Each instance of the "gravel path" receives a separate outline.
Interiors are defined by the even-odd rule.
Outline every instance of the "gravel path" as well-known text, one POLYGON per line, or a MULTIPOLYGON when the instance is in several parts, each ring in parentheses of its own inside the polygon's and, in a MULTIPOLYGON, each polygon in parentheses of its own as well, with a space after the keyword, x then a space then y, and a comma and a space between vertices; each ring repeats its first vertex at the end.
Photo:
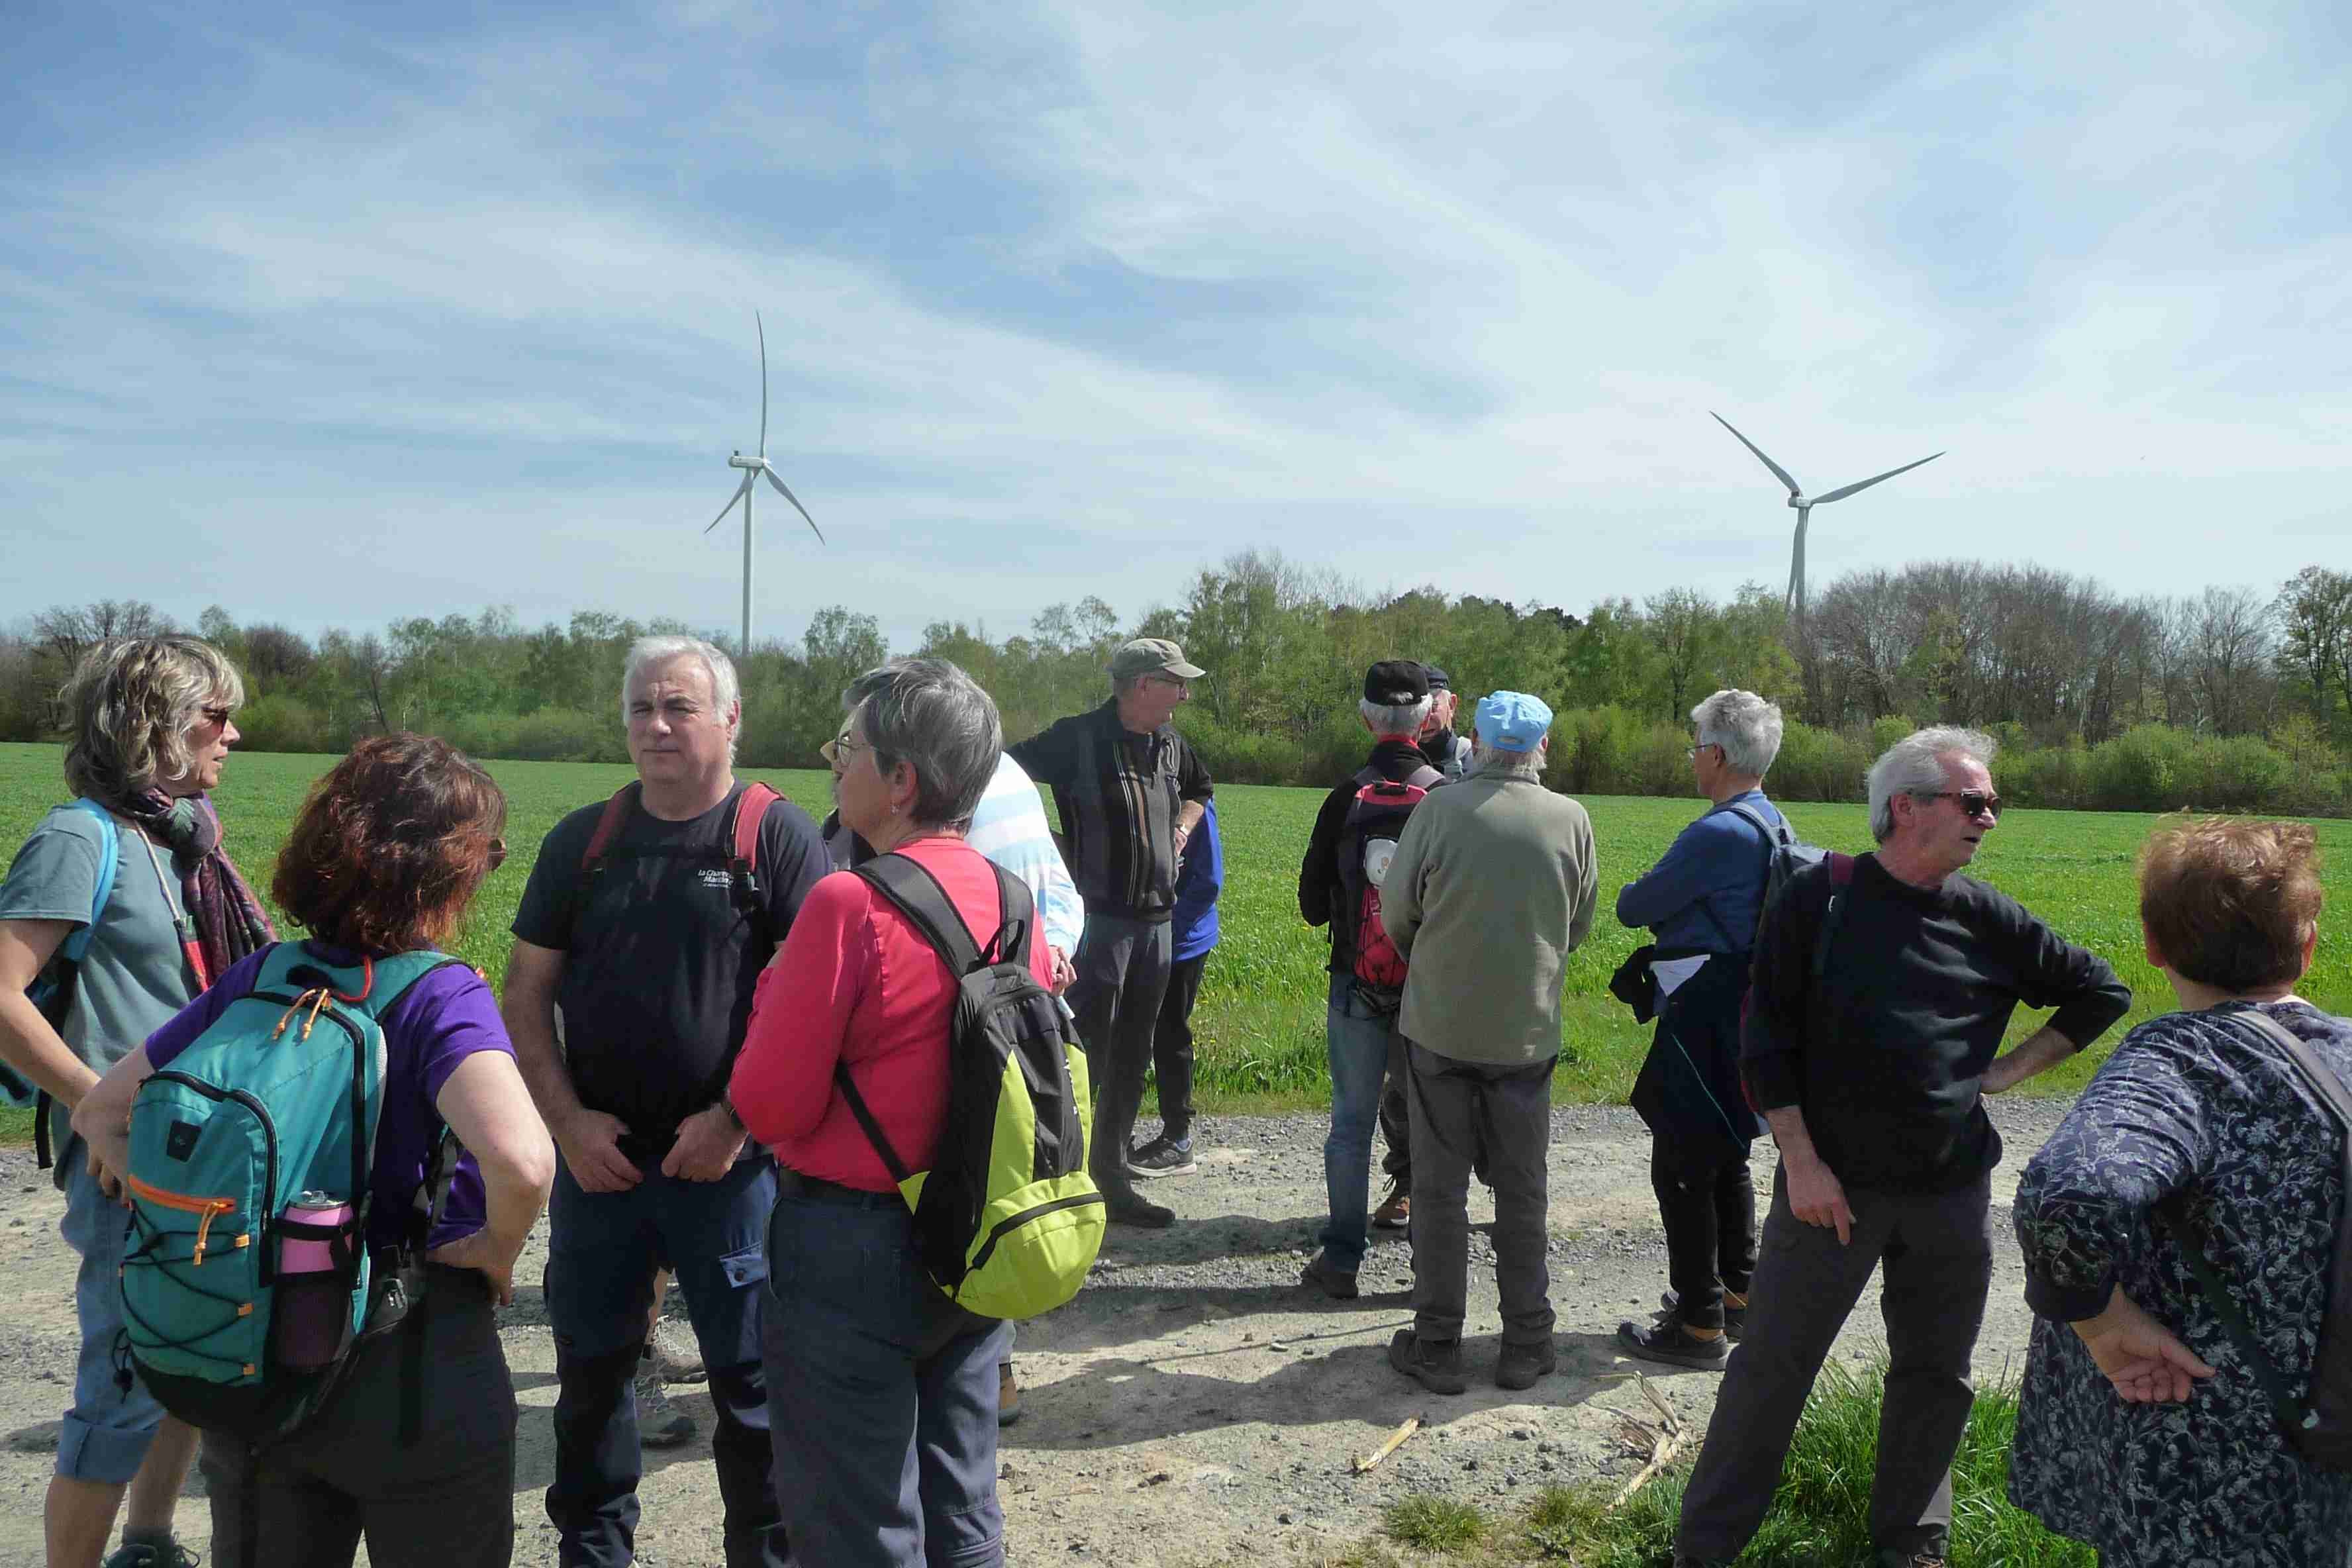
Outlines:
MULTIPOLYGON (((1150 1184, 1181 1219, 1166 1233, 1115 1228, 1087 1289, 1069 1308, 1023 1327, 1018 1362, 1027 1413, 1003 1435, 1001 1483, 1013 1563, 1099 1562, 1137 1568, 1323 1561, 1375 1529, 1381 1507, 1413 1492, 1445 1493, 1494 1509, 1548 1486, 1625 1475, 1637 1464, 1618 1438, 1619 1414, 1643 1408, 1612 1347, 1617 1321, 1648 1313, 1664 1282, 1664 1250, 1647 1176, 1647 1132, 1622 1107, 1567 1107, 1552 1116, 1550 1247, 1560 1369, 1527 1393, 1508 1394, 1490 1383, 1499 1326, 1485 1237, 1474 1232, 1471 1311, 1465 1342, 1473 1390, 1452 1400, 1427 1394, 1386 1366, 1387 1339, 1410 1319, 1410 1262, 1402 1241, 1377 1234, 1359 1302, 1333 1304, 1297 1284, 1322 1215, 1322 1114, 1211 1119, 1197 1127, 1200 1173, 1150 1184), (1416 1414, 1430 1423, 1370 1476, 1353 1475, 1349 1461, 1416 1414)), ((24 1150, 0 1151, 0 1259, 13 1296, 0 1346, 0 1563, 39 1562, 40 1511, 74 1359, 73 1257, 55 1235, 62 1204, 24 1150)), ((721 1563, 707 1397, 697 1388, 678 1391, 706 1440, 648 1459, 639 1561, 656 1568, 721 1563)), ((504 1336, 524 1410, 516 1497, 520 1563, 554 1561, 539 1495, 551 1473, 552 1348, 535 1287, 505 1315, 504 1336)), ((1980 1376, 1999 1376, 2021 1362, 2029 1329, 2007 1209, 2018 1171, 2063 1114, 2063 1100, 1994 1101, 2008 1152, 1995 1179, 1997 1274, 1977 1361, 1980 1376)), ((1687 1423, 1704 1425, 1717 1378, 1654 1367, 1655 1384, 1687 1423)), ((1865 1358, 1879 1345, 1877 1318, 1865 1300, 1841 1340, 1841 1353, 1865 1358)), ((178 1514, 183 1538, 202 1552, 210 1521, 194 1489, 178 1514)), ((1769 1190, 1769 1149, 1754 1161, 1759 1188, 1769 1190)), ((1491 1217, 1474 1187, 1473 1223, 1491 1217)))

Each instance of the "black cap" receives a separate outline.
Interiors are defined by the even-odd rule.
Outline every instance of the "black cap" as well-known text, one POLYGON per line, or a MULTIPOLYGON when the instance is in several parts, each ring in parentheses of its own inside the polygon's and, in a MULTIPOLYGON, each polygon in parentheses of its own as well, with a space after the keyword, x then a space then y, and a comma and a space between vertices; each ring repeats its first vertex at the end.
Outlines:
POLYGON ((1367 671, 1363 691, 1365 700, 1385 707, 1420 700, 1428 696, 1431 688, 1424 666, 1411 660, 1387 660, 1373 664, 1367 671))
POLYGON ((1433 664, 1424 663, 1420 667, 1424 671, 1428 687, 1433 691, 1452 689, 1450 677, 1443 668, 1433 664))

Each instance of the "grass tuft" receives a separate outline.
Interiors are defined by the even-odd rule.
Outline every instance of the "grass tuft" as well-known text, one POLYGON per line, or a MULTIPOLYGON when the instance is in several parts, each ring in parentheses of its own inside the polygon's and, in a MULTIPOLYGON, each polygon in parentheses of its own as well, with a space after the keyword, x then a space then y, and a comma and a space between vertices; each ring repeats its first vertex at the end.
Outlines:
POLYGON ((1417 1493, 1386 1508, 1383 1527, 1387 1534, 1402 1544, 1425 1552, 1460 1552, 1476 1546, 1486 1534, 1487 1520, 1475 1505, 1451 1499, 1417 1493))

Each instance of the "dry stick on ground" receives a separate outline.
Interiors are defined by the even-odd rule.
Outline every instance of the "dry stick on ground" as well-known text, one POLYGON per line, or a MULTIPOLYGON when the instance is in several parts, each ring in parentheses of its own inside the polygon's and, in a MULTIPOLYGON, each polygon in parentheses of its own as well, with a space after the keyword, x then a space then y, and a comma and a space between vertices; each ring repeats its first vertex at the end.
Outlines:
MULTIPOLYGON (((1643 1397, 1659 1412, 1663 1422, 1656 1427, 1628 1413, 1621 1417, 1628 1426, 1647 1438, 1647 1462, 1614 1496, 1609 1507, 1612 1510, 1622 1505, 1640 1488, 1662 1471, 1679 1452, 1687 1431, 1672 1408, 1642 1373, 1631 1373, 1643 1397)), ((1641 1444, 1629 1444, 1638 1452, 1643 1451, 1641 1444)))
POLYGON ((1423 1418, 1417 1415, 1407 1419, 1373 1451, 1356 1459, 1353 1465, 1354 1473, 1360 1474, 1368 1472, 1390 1456, 1423 1426, 1423 1418))

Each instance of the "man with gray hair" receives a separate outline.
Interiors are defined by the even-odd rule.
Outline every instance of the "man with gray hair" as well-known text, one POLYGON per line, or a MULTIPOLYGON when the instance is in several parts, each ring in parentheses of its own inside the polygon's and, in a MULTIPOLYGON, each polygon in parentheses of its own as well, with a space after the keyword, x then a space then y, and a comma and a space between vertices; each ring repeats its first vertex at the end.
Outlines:
POLYGON ((1319 1252, 1305 1268, 1302 1281, 1339 1300, 1357 1297, 1359 1269, 1367 1250, 1370 1149, 1384 1081, 1392 1069, 1401 1074, 1405 1043, 1396 1026, 1405 966, 1377 921, 1385 874, 1401 832, 1427 793, 1444 782, 1416 744, 1433 701, 1425 668, 1411 660, 1389 660, 1372 664, 1365 678, 1358 712, 1373 742, 1365 765, 1327 795, 1313 826, 1298 876, 1298 908, 1308 925, 1328 927, 1330 944, 1327 1046, 1332 1091, 1330 1125, 1324 1149, 1328 1212, 1319 1252))
POLYGON ((1391 1364, 1435 1394, 1465 1392, 1460 1340, 1467 1310, 1467 1192, 1475 1153, 1483 1151, 1495 1204, 1493 1237, 1503 1337, 1494 1378, 1500 1388, 1524 1390, 1557 1366, 1546 1259, 1550 1081, 1561 1044, 1561 982, 1567 956, 1589 934, 1598 900, 1592 826, 1583 806, 1541 784, 1552 712, 1539 698, 1498 690, 1477 704, 1471 774, 1429 795, 1407 822, 1384 882, 1380 920, 1392 944, 1410 961, 1398 1026, 1406 1037, 1412 1126, 1414 1322, 1391 1339, 1391 1364))
POLYGON ((1783 737, 1781 710, 1750 691, 1717 690, 1691 710, 1695 742, 1689 752, 1696 790, 1713 804, 1680 834, 1656 866, 1620 889, 1615 909, 1622 924, 1652 928, 1656 1029, 1631 1100, 1654 1137, 1651 1170, 1666 1239, 1671 1289, 1655 1324, 1622 1323, 1620 1348, 1637 1358, 1718 1371, 1742 1331, 1756 1254, 1754 1195, 1748 1171, 1748 1147, 1763 1128, 1740 1092, 1738 1026, 1754 938, 1775 849, 1789 837, 1786 821, 1761 788, 1783 737))
POLYGON ((1113 1223, 1160 1228, 1173 1224, 1173 1211, 1140 1196, 1129 1168, 1130 1142, 1172 960, 1171 927, 1178 863, 1213 793, 1208 770, 1169 721, 1203 670, 1187 662, 1179 645, 1162 638, 1137 638, 1120 647, 1108 667, 1113 694, 1097 709, 1064 719, 1005 751, 1056 799, 1072 873, 1086 907, 1085 926, 1068 995, 1089 1060, 1097 1100, 1088 1163, 1113 1223))
POLYGON ((546 1499, 563 1568, 617 1568, 632 1561, 642 1464, 634 1379, 648 1331, 656 1266, 676 1270, 708 1372, 717 1423, 713 1439, 729 1568, 782 1568, 788 1552, 771 1474, 772 1445, 760 1348, 764 1227, 777 1194, 773 1163, 737 1122, 723 1096, 749 1021, 754 986, 811 888, 832 868, 813 820, 766 786, 737 781, 731 769, 742 716, 735 668, 722 651, 697 638, 644 637, 629 650, 621 705, 637 778, 610 800, 572 812, 545 837, 516 914, 502 1010, 519 1062, 562 1156, 551 1206, 545 1300, 557 1347, 554 1477, 546 1499))
POLYGON ((1732 1359, 1680 1515, 1676 1568, 1727 1563, 1744 1549, 1769 1508, 1805 1397, 1843 1323, 1880 1264, 1888 1362, 1869 1526, 1882 1568, 1940 1568, 1949 1547, 1952 1459, 1971 1411, 1970 1363, 1990 1281, 1990 1176, 2001 1145, 1981 1103, 2080 1050, 2126 1014, 2132 997, 2103 959, 2063 941, 2011 899, 1961 873, 2001 811, 1989 769, 1995 744, 1975 731, 1937 727, 1914 733, 1882 754, 1867 774, 1874 854, 1833 857, 1792 875, 1766 908, 1755 953, 1741 1066, 1749 1101, 1763 1111, 1782 1153, 1741 1350, 1732 1359), (2056 1010, 2047 1025, 2005 1054, 1996 1054, 2018 1004, 2056 1010))

